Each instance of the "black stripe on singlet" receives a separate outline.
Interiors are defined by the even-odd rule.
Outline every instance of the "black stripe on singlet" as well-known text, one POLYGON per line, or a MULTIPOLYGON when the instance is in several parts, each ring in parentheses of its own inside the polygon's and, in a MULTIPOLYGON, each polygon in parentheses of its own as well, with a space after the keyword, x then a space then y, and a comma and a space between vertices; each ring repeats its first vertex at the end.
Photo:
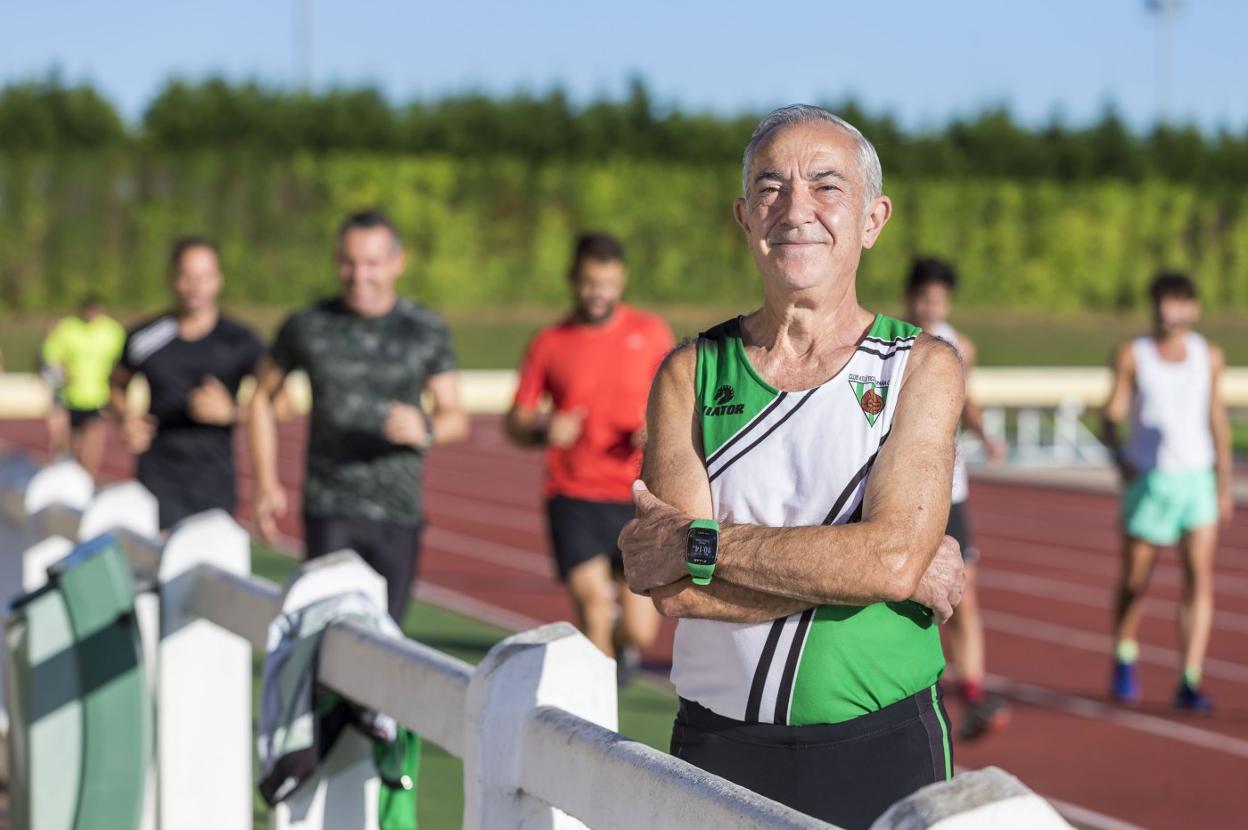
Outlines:
POLYGON ((790 700, 800 657, 808 630, 817 608, 810 608, 803 612, 799 620, 780 681, 780 685, 777 693, 774 722, 778 724, 787 724, 790 700))
POLYGON ((823 521, 823 525, 832 524, 854 491, 869 473, 874 464, 883 445, 891 433, 891 429, 882 436, 876 450, 847 484, 823 521))
POLYGON ((761 706, 761 700, 768 674, 787 618, 782 618, 774 621, 760 656, 753 679, 747 702, 745 721, 751 723, 758 723, 761 706))
POLYGON ((799 410, 822 386, 810 390, 787 412, 761 436, 708 477, 712 481, 720 475, 733 464, 765 440, 799 410))
POLYGON ((788 392, 780 392, 778 396, 751 421, 727 442, 709 456, 705 463, 708 467, 721 458, 726 451, 734 445, 758 425, 788 396, 788 392))

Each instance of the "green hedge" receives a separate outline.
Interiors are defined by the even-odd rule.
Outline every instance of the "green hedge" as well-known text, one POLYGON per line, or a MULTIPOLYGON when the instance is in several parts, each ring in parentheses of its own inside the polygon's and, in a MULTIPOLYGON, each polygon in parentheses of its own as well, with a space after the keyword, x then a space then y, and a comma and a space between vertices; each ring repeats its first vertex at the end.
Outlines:
MULTIPOLYGON (((532 164, 517 160, 297 154, 281 159, 225 154, 155 157, 120 150, 108 154, 0 157, 0 311, 70 307, 88 290, 119 307, 149 307, 165 301, 164 266, 168 243, 176 235, 205 232, 221 241, 230 302, 290 306, 334 290, 329 257, 334 227, 347 211, 377 205, 390 212, 408 240, 410 263, 404 291, 447 308, 562 302, 570 238, 581 229, 603 228, 621 235, 629 249, 636 298, 649 302, 747 302, 757 296, 756 277, 730 210, 740 182, 735 165, 693 166, 632 159, 532 164)), ((921 252, 948 256, 961 267, 963 305, 1051 310, 1112 309, 1139 306, 1150 274, 1162 265, 1192 269, 1214 308, 1248 308, 1248 193, 1229 187, 1220 192, 1161 181, 1072 184, 988 179, 938 180, 892 178, 885 181, 896 211, 878 246, 864 256, 859 293, 870 302, 893 301, 910 257, 921 252)))

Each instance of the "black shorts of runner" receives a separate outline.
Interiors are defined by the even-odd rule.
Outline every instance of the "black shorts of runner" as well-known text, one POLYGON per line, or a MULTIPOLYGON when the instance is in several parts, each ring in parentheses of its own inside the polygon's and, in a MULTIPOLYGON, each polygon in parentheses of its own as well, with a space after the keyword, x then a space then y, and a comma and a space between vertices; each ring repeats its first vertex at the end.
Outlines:
POLYGON ((559 495, 547 501, 548 526, 554 554, 560 578, 565 581, 574 568, 601 555, 608 555, 614 572, 623 574, 622 555, 618 545, 618 537, 624 526, 635 515, 632 503, 600 502, 576 499, 559 495))
POLYGON ((951 505, 949 517, 945 533, 957 540, 961 548, 962 557, 967 564, 973 564, 979 559, 979 552, 974 543, 970 528, 969 518, 967 512, 965 502, 958 502, 951 505))
POLYGON ((795 809, 848 830, 866 829, 892 804, 926 785, 951 778, 954 764, 946 714, 938 691, 929 688, 882 709, 839 724, 792 726, 740 722, 717 714, 694 702, 681 699, 671 741, 671 754, 700 768, 795 809))
POLYGON ((102 408, 82 409, 67 408, 71 430, 78 430, 83 428, 86 424, 103 416, 102 408))
POLYGON ((401 622, 411 595, 420 553, 423 524, 408 525, 356 517, 306 517, 304 522, 306 559, 311 559, 342 550, 353 550, 374 570, 387 581, 387 611, 394 620, 401 622))
POLYGON ((219 508, 232 515, 235 506, 236 496, 232 480, 221 482, 209 483, 202 479, 180 481, 173 479, 166 473, 154 473, 144 462, 147 457, 140 457, 137 479, 157 499, 160 529, 166 530, 189 516, 219 508))

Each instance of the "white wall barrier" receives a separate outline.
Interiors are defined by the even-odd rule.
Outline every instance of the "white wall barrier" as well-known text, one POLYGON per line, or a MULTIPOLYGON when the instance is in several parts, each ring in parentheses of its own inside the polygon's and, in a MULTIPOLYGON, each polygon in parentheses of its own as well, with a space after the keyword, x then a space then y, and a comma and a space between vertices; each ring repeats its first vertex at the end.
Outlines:
MULTIPOLYGON (((812 830, 829 826, 617 733, 614 666, 568 623, 556 623, 504 639, 475 667, 416 642, 379 633, 357 623, 331 624, 321 641, 320 680, 360 705, 384 712, 464 761, 465 830, 560 828, 722 830, 761 829, 812 830)), ((169 830, 251 827, 252 778, 251 650, 265 648, 269 623, 282 611, 301 607, 331 592, 359 589, 379 594, 377 579, 353 555, 303 567, 285 589, 249 575, 249 539, 228 516, 216 511, 182 522, 163 542, 125 530, 118 533, 137 575, 155 577, 161 602, 154 684, 158 710, 157 819, 144 825, 169 830)), ((991 770, 963 774, 902 801, 876 825, 877 830, 910 828, 1067 827, 1045 802, 1012 778, 991 770)), ((293 830, 372 830, 363 804, 375 800, 375 781, 357 746, 275 812, 273 826, 293 830)), ((26 548, 0 548, 0 559, 15 557, 43 565, 67 548, 68 542, 29 538, 43 525, 41 514, 54 507, 85 524, 94 502, 86 508, 49 505, 6 530, 5 541, 25 533, 26 548)), ((137 511, 135 499, 101 495, 100 502, 137 511)), ((113 529, 124 523, 116 513, 113 519, 93 518, 93 528, 113 529)), ((0 463, 0 488, 8 480, 0 463)), ((11 486, 0 498, 14 499, 11 486)))

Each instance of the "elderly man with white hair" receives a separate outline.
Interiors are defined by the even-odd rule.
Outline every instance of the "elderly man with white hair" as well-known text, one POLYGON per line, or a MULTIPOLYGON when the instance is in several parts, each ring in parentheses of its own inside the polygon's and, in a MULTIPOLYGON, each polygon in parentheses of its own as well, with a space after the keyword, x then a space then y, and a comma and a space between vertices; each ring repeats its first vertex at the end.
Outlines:
POLYGON ((678 621, 672 675, 680 700, 671 751, 688 762, 844 828, 866 827, 896 799, 953 774, 949 729, 937 682, 945 666, 936 624, 947 620, 961 595, 963 576, 958 544, 943 534, 950 505, 955 430, 964 398, 962 367, 954 349, 908 324, 864 309, 857 300, 856 275, 862 251, 874 245, 892 213, 874 147, 855 127, 821 108, 796 104, 774 111, 761 122, 744 150, 743 196, 733 208, 762 279, 762 308, 719 324, 669 355, 656 377, 648 406, 648 448, 634 495, 638 513, 620 537, 630 587, 678 621))

